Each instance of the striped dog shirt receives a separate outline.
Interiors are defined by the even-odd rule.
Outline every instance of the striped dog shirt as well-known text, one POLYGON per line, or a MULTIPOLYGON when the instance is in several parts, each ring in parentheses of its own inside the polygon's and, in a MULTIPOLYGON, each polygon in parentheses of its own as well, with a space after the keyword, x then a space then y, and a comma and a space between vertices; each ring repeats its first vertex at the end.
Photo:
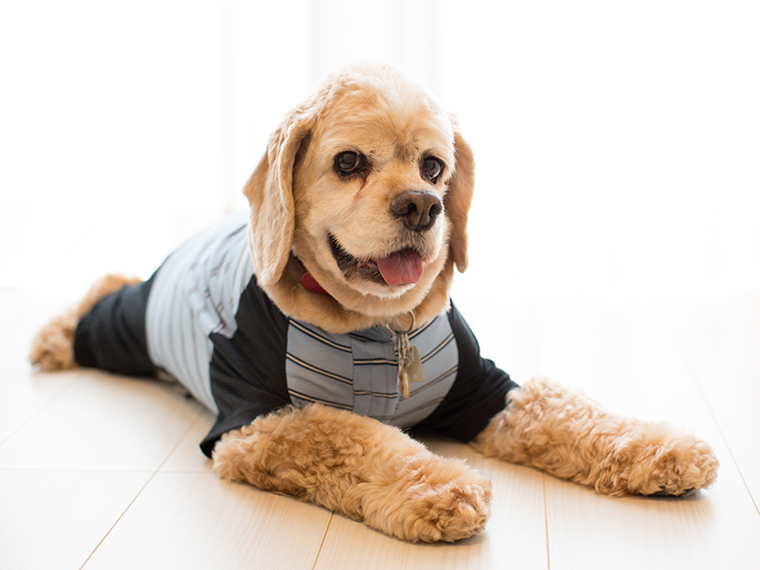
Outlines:
POLYGON ((467 442, 483 429, 494 414, 504 408, 507 392, 516 386, 508 375, 480 356, 477 342, 456 308, 409 334, 410 341, 420 350, 425 381, 413 385, 410 398, 401 397, 397 383, 398 357, 395 337, 385 327, 377 326, 343 335, 331 334, 314 325, 284 316, 257 284, 248 250, 247 214, 232 216, 192 238, 170 256, 148 282, 125 288, 102 299, 80 322, 75 337, 75 357, 79 363, 125 374, 154 374, 160 370, 172 376, 199 401, 216 414, 216 422, 200 447, 209 457, 221 434, 248 424, 257 417, 290 404, 298 406, 320 403, 364 415, 403 428, 418 426, 434 430, 467 442))

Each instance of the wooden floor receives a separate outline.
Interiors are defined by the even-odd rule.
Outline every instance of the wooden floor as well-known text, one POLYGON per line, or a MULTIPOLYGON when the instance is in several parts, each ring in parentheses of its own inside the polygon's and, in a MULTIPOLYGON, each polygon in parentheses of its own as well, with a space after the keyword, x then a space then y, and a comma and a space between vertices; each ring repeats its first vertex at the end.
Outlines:
POLYGON ((169 383, 110 376, 89 370, 52 374, 33 372, 24 361, 32 332, 61 307, 61 301, 0 288, 0 320, 4 323, 0 353, 0 569, 15 569, 265 569, 467 569, 471 568, 560 569, 760 569, 760 291, 705 302, 612 300, 603 298, 546 299, 526 305, 459 303, 478 336, 484 352, 520 381, 538 373, 581 389, 614 410, 651 419, 664 419, 695 431, 710 442, 721 460, 719 479, 713 488, 682 499, 606 498, 580 486, 557 480, 536 471, 478 457, 465 446, 443 441, 429 442, 437 452, 465 457, 494 482, 493 514, 484 534, 456 544, 412 545, 387 537, 320 508, 217 479, 197 447, 213 418, 169 383), (497 327, 489 322, 497 312, 504 319, 497 327))

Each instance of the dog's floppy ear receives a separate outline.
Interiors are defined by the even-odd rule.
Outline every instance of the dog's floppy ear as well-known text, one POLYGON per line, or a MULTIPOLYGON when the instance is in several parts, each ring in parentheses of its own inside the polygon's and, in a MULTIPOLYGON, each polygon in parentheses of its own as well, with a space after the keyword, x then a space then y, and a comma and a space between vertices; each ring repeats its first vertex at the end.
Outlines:
POLYGON ((448 191, 444 199, 444 206, 452 225, 450 240, 450 254, 460 273, 464 272, 468 264, 467 245, 468 247, 467 226, 468 214, 472 199, 474 188, 474 174, 475 166, 472 150, 461 134, 456 119, 452 116, 452 124, 454 131, 455 161, 455 172, 450 182, 448 191))
POLYGON ((258 282, 263 285, 271 285, 279 280, 286 264, 291 250, 294 231, 294 205, 292 185, 295 157, 303 139, 309 134, 314 122, 314 114, 308 107, 294 110, 283 121, 270 138, 267 150, 244 188, 244 194, 250 203, 251 211, 251 223, 249 229, 249 239, 254 269, 258 282))

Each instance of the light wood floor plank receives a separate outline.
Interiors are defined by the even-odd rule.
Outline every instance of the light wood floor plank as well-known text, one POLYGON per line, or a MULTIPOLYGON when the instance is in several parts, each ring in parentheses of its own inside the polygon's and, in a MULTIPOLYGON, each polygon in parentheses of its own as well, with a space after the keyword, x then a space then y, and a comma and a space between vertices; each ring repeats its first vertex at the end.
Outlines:
POLYGON ((643 568, 651 570, 713 570, 719 568, 738 570, 756 570, 760 554, 760 523, 741 490, 741 483, 735 470, 722 472, 720 482, 711 490, 680 499, 647 498, 639 497, 616 499, 600 496, 590 489, 549 478, 547 488, 549 538, 552 570, 579 569, 608 569, 613 559, 615 568, 637 570, 643 568))
POLYGON ((5 570, 78 570, 146 483, 150 475, 143 473, 118 473, 31 471, 0 471, 0 565, 5 570))
POLYGON ((38 415, 73 382, 79 377, 75 372, 63 372, 56 374, 35 374, 28 369, 24 371, 0 371, 0 392, 2 396, 0 400, 0 445, 13 434, 38 415))
POLYGON ((158 473, 85 566, 84 570, 163 570, 171 568, 219 570, 254 569, 279 570, 312 569, 331 515, 328 511, 245 485, 226 482, 209 473, 158 473))
POLYGON ((708 404, 718 423, 757 506, 760 506, 760 290, 711 302, 671 302, 662 304, 664 313, 692 373, 707 396, 708 404))
POLYGON ((540 321, 541 365, 543 370, 559 381, 582 388, 610 409, 690 428, 710 442, 722 464, 718 481, 713 488, 684 499, 606 498, 573 484, 551 480, 547 488, 547 505, 551 569, 608 568, 611 558, 619 568, 682 569, 706 568, 755 568, 760 555, 760 520, 720 433, 694 380, 657 313, 647 304, 601 305, 577 301, 573 303, 548 304, 542 308, 540 321))
POLYGON ((0 287, 0 323, 5 324, 0 330, 0 392, 0 444, 13 433, 33 418, 55 398, 76 378, 76 374, 65 372, 58 374, 34 374, 27 360, 34 333, 54 315, 62 311, 69 304, 65 300, 36 295, 25 291, 0 287))
POLYGON ((0 316, 29 330, 21 340, 10 327, 0 331, 0 568, 76 569, 95 551, 84 568, 313 568, 469 568, 565 569, 756 568, 760 555, 760 517, 746 486, 758 493, 758 360, 760 299, 750 296, 711 306, 674 305, 667 315, 667 326, 650 304, 608 302, 603 299, 542 301, 533 305, 499 308, 505 322, 492 322, 491 300, 460 307, 482 343, 484 354, 521 381, 539 371, 566 385, 579 387, 612 410, 649 419, 665 420, 696 431, 713 445, 722 463, 718 482, 712 489, 685 499, 610 499, 528 469, 480 457, 464 445, 429 439, 429 446, 441 453, 463 455, 494 482, 493 515, 483 535, 452 545, 409 545, 311 505, 218 480, 197 446, 214 418, 169 385, 81 370, 60 375, 32 374, 24 360, 32 330, 65 305, 57 302, 26 321, 23 313, 46 304, 32 295, 0 290, 0 316))
POLYGON ((175 447, 200 411, 200 405, 186 398, 173 386, 161 381, 114 376, 89 369, 77 371, 77 381, 72 383, 32 422, 27 423, 0 446, 0 468, 79 470, 136 470, 155 471, 175 447))

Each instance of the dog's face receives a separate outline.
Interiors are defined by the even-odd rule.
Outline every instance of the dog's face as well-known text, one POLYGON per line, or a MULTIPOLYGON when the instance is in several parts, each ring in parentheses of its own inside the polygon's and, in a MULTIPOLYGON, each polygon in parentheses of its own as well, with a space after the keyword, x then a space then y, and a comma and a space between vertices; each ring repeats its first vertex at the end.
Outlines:
POLYGON ((458 247, 460 270, 466 265, 465 222, 471 194, 472 164, 460 164, 472 156, 456 147, 453 123, 426 92, 389 68, 368 70, 352 68, 336 76, 291 115, 273 136, 269 152, 245 189, 252 206, 251 244, 258 280, 284 312, 300 318, 304 304, 329 307, 317 312, 336 311, 335 303, 325 304, 319 293, 299 289, 302 275, 307 272, 343 310, 379 321, 413 310, 423 302, 449 261, 449 250, 458 247), (463 167, 469 188, 455 189, 452 180, 458 167, 463 167), (270 244, 261 241, 268 235, 270 244))
POLYGON ((449 232, 443 202, 454 163, 453 134, 450 121, 420 93, 385 91, 376 88, 347 91, 336 96, 302 145, 296 160, 293 183, 296 214, 295 221, 294 252, 320 284, 340 299, 355 293, 383 298, 397 298, 418 286, 425 287, 437 275, 446 256, 443 246, 449 232))

